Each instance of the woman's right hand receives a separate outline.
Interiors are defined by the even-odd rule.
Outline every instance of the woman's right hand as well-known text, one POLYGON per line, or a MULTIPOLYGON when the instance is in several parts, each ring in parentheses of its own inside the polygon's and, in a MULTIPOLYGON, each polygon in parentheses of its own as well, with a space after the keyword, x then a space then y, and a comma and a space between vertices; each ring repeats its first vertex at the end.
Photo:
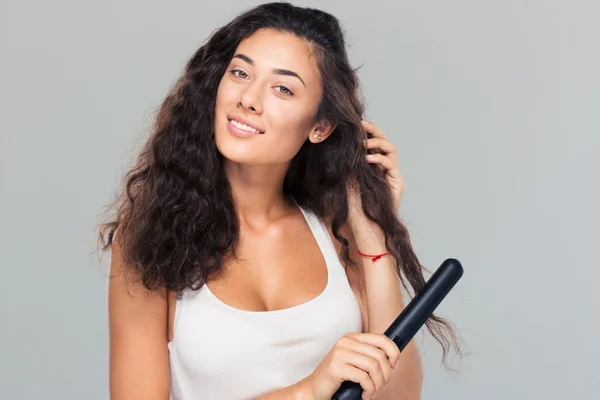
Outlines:
POLYGON ((383 334, 365 333, 358 333, 350 332, 340 338, 311 375, 306 378, 307 389, 314 400, 331 400, 333 395, 344 381, 352 381, 360 384, 363 390, 362 399, 370 399, 380 394, 391 378, 392 371, 397 365, 400 355, 400 351, 394 342, 383 334))

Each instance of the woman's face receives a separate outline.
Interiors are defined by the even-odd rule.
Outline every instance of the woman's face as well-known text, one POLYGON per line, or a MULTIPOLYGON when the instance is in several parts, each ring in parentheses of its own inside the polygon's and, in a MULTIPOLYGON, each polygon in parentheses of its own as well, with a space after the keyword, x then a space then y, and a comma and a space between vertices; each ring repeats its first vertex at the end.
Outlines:
POLYGON ((323 141, 332 130, 329 126, 315 123, 316 112, 322 94, 321 79, 316 56, 306 42, 290 34, 281 33, 271 30, 259 30, 251 36, 240 42, 228 67, 220 82, 217 94, 215 113, 215 131, 216 145, 225 158, 233 162, 248 165, 263 165, 286 164, 290 162, 307 138, 314 142, 323 141), (313 137, 315 133, 321 136, 320 140, 313 137))

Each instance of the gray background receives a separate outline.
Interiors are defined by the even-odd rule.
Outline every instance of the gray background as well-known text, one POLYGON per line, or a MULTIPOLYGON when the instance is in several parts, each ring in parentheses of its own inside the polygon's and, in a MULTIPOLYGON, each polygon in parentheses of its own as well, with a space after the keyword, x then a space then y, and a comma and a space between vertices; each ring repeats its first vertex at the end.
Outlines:
MULTIPOLYGON (((424 399, 588 399, 600 397, 598 370, 600 325, 594 284, 599 278, 598 231, 600 123, 597 110, 600 98, 598 1, 484 1, 470 0, 414 2, 371 1, 365 2, 302 2, 335 13, 347 30, 353 66, 363 65, 360 74, 368 104, 368 118, 380 126, 400 149, 400 168, 407 184, 402 211, 421 261, 432 271, 447 257, 460 258, 466 270, 464 278, 437 311, 457 324, 471 353, 469 357, 454 362, 461 375, 451 375, 440 368, 440 350, 430 338, 421 338, 425 365, 424 399)), ((213 30, 256 1, 2 1, 0 7, 0 191, 0 397, 4 399, 108 399, 108 355, 105 275, 108 257, 98 264, 93 230, 101 211, 146 134, 153 113, 188 58, 213 30)))

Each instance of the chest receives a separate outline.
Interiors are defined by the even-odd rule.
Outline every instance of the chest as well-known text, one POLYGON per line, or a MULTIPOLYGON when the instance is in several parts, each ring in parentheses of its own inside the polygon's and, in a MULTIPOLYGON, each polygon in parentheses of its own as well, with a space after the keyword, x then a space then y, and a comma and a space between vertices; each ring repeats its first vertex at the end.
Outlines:
POLYGON ((199 393, 203 393, 203 398, 236 399, 258 397, 262 394, 290 385, 309 375, 332 347, 337 339, 347 332, 361 332, 361 316, 357 301, 347 284, 335 275, 330 285, 324 293, 315 300, 293 307, 271 312, 251 312, 225 306, 209 292, 204 290, 187 294, 178 303, 179 311, 177 339, 169 344, 172 376, 172 388, 181 393, 181 398, 193 398, 199 393))
POLYGON ((223 302, 235 308, 247 311, 276 311, 296 306, 308 302, 323 292, 329 279, 326 259, 321 247, 323 238, 317 238, 309 226, 296 220, 263 234, 257 234, 240 229, 240 238, 236 253, 237 257, 228 257, 219 276, 208 281, 207 285, 213 294, 223 302))

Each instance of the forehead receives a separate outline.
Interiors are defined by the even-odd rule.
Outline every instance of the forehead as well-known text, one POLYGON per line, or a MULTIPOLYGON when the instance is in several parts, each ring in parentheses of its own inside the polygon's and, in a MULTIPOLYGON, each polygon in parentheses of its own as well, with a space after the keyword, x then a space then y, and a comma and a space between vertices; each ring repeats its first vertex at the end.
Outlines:
POLYGON ((284 69, 291 70, 299 74, 308 85, 320 84, 320 73, 318 67, 318 61, 316 53, 308 42, 291 34, 268 29, 261 29, 252 34, 251 36, 241 41, 236 49, 235 54, 241 53, 247 56, 253 60, 256 68, 268 70, 275 69, 284 69))

